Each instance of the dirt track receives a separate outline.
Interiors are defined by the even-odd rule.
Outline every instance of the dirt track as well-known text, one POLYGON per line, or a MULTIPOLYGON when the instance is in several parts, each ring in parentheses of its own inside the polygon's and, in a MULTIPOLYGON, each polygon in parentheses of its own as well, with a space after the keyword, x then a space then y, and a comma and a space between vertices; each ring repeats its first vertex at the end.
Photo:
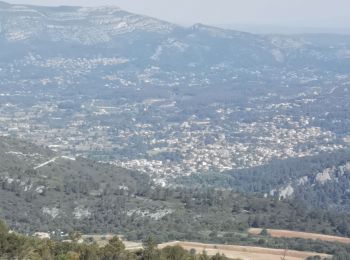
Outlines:
POLYGON ((163 248, 167 246, 171 246, 178 245, 182 247, 187 250, 195 249, 198 254, 205 250, 208 255, 214 255, 217 253, 223 254, 227 257, 233 259, 238 258, 244 260, 280 260, 286 252, 286 260, 301 260, 311 256, 319 255, 324 258, 326 257, 330 257, 330 255, 320 254, 309 252, 294 251, 290 250, 286 251, 277 249, 272 249, 256 247, 226 245, 206 244, 190 242, 177 242, 166 243, 159 245, 159 248, 163 248))
MULTIPOLYGON (((315 240, 319 240, 331 242, 338 242, 343 243, 350 244, 350 238, 334 236, 325 235, 312 233, 283 230, 267 229, 268 232, 270 236, 275 237, 297 238, 310 239, 315 240)), ((253 228, 249 230, 249 234, 253 234, 257 235, 261 233, 262 229, 258 228, 253 228)))

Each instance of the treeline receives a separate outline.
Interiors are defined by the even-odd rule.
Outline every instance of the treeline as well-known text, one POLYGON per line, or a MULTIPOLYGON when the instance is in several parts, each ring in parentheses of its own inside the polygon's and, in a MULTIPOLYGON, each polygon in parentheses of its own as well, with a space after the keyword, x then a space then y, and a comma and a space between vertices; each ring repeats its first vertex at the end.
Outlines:
POLYGON ((77 241, 67 242, 62 242, 51 240, 42 240, 9 233, 8 228, 0 220, 0 259, 37 260, 113 260, 197 260, 229 260, 223 255, 218 254, 212 257, 207 255, 205 251, 198 254, 193 249, 189 252, 178 246, 168 246, 160 250, 154 240, 151 238, 146 239, 143 244, 144 249, 133 251, 127 251, 122 241, 117 237, 112 238, 105 247, 99 247, 96 243, 88 244, 77 243, 77 241))

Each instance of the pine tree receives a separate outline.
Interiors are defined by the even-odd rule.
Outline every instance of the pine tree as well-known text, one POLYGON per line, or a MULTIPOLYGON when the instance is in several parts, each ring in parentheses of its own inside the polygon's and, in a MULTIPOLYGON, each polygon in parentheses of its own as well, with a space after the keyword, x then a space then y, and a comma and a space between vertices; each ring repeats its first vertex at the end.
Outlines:
POLYGON ((153 238, 151 237, 149 237, 149 238, 145 240, 143 244, 144 248, 143 256, 143 260, 155 260, 160 259, 160 254, 158 250, 157 249, 157 244, 153 238))

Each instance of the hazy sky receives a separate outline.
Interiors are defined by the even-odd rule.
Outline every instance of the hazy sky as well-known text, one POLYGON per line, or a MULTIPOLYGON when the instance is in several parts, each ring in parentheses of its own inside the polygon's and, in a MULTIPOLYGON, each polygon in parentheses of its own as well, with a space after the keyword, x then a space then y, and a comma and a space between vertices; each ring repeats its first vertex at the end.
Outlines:
POLYGON ((144 14, 180 24, 191 24, 199 22, 214 25, 226 24, 241 25, 265 25, 299 27, 332 28, 350 28, 350 0, 94 0, 7 0, 7 2, 14 3, 48 5, 115 5, 129 11, 144 14))

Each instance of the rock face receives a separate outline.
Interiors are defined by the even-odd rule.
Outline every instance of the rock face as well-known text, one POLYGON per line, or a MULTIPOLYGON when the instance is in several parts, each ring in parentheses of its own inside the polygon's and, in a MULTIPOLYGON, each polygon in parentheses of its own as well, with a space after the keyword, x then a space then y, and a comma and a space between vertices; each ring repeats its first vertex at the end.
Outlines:
POLYGON ((315 179, 319 184, 323 184, 327 182, 327 181, 331 181, 332 179, 332 174, 334 171, 334 169, 327 168, 329 169, 326 169, 322 172, 317 174, 315 179))
POLYGON ((286 199, 292 197, 294 193, 294 189, 290 183, 289 185, 279 191, 279 195, 280 199, 286 199))

